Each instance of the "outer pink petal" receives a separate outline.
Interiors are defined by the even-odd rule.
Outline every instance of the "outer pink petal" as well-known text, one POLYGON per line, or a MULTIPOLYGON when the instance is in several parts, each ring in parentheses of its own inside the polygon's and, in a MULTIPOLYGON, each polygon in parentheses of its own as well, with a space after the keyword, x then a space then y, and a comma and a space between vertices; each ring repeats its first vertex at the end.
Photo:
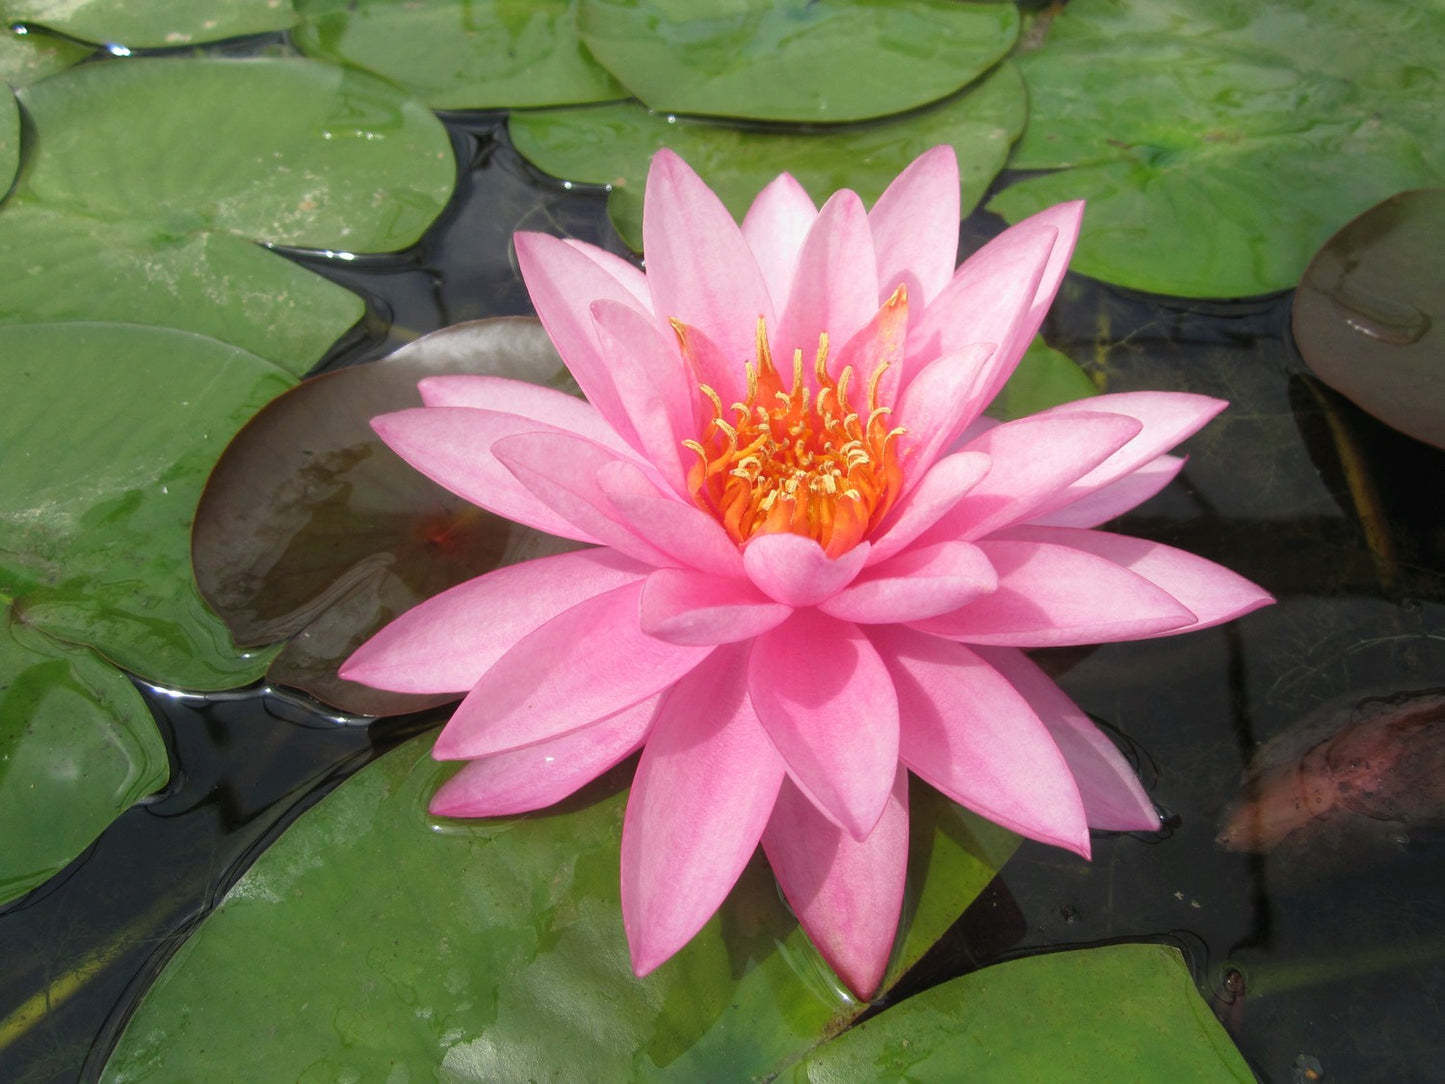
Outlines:
POLYGON ((627 454, 632 454, 627 444, 621 440, 596 409, 584 400, 552 388, 502 377, 473 374, 451 374, 424 378, 418 384, 419 393, 426 407, 467 407, 514 415, 542 422, 548 426, 570 431, 627 454))
POLYGON ((565 243, 587 257, 628 291, 642 311, 650 311, 651 295, 644 272, 626 259, 591 244, 572 238, 563 238, 565 243))
POLYGON ((952 278, 957 257, 960 214, 960 187, 956 155, 951 145, 936 147, 919 156, 888 187, 868 214, 876 251, 880 301, 902 283, 920 304, 931 302, 952 278))
POLYGON ((609 550, 595 549, 543 558, 502 568, 463 583, 425 601, 389 623, 355 651, 340 669, 341 677, 387 690, 422 693, 463 692, 472 688, 482 675, 521 638, 580 602, 644 578, 651 569, 609 550))
POLYGON ((784 172, 762 189, 745 216, 741 229, 758 263, 775 308, 785 304, 803 242, 818 213, 813 202, 801 184, 784 172))
POLYGON ((1028 522, 1043 525, 1093 528, 1133 509, 1162 491, 1178 474, 1185 462, 1184 458, 1170 455, 1161 455, 1114 482, 1103 485, 1084 496, 1051 511, 1031 516, 1028 522))
POLYGON ((642 633, 637 620, 642 583, 638 582, 604 593, 570 608, 521 639, 482 676, 439 736, 432 754, 439 759, 469 759, 548 740, 616 713, 667 688, 702 661, 714 649, 671 645, 642 633))
POLYGON ((905 887, 909 833, 907 772, 900 767, 879 820, 866 840, 856 841, 819 814, 805 795, 785 780, 762 840, 768 860, 789 903, 808 936, 828 964, 858 999, 870 999, 882 982, 897 931, 905 887))
POLYGON ((620 522, 663 552, 671 555, 684 565, 726 577, 741 578, 745 576, 741 553, 718 521, 692 504, 659 492, 656 486, 631 463, 616 462, 602 466, 598 473, 598 484, 612 506, 620 522))
POLYGON ((899 500, 879 531, 875 535, 865 565, 872 566, 904 549, 951 509, 990 469, 990 460, 979 452, 957 452, 940 459, 924 474, 919 482, 899 500))
POLYGON ((746 651, 724 649, 679 682, 664 702, 638 768, 627 809, 621 843, 621 890, 623 918, 636 974, 646 975, 689 941, 723 901, 755 849, 783 780, 783 763, 759 723, 746 694, 746 651))
POLYGON ((658 695, 585 727, 551 740, 470 761, 436 791, 428 807, 432 815, 469 818, 508 816, 548 807, 570 795, 641 747, 662 698, 658 695))
POLYGON ((957 802, 1018 833, 1089 856, 1090 846, 1084 806, 1069 766, 1044 723, 1011 683, 965 647, 906 629, 880 629, 873 635, 898 693, 901 720, 900 757, 909 768, 957 802))
POLYGON ((757 587, 774 600, 789 606, 800 607, 815 605, 836 593, 852 581, 864 565, 870 546, 864 542, 835 558, 829 558, 819 544, 811 539, 790 533, 776 533, 751 537, 743 551, 743 563, 748 576, 757 587))
POLYGON ((574 440, 573 434, 518 415, 466 408, 422 407, 373 417, 371 426, 393 450, 424 475, 462 497, 501 516, 565 538, 594 543, 600 539, 554 511, 523 485, 491 452, 494 442, 513 435, 543 433, 574 440))
POLYGON ((1068 764, 1078 787, 1089 826, 1112 831, 1158 831, 1159 815, 1132 768, 1116 747, 1045 673, 1018 650, 1007 648, 979 648, 977 654, 1011 683, 1027 701, 1049 731, 1068 764))
MULTIPOLYGON (((821 333, 828 334, 833 357, 869 320, 877 309, 878 286, 872 238, 864 208, 857 194, 847 189, 836 192, 818 214, 800 251, 793 281, 777 330, 769 329, 775 364, 784 372, 790 368, 795 350, 802 350, 805 374, 811 375, 821 333)), ((829 367, 836 377, 836 367, 829 367)))
POLYGON ((787 764, 789 775, 829 819, 860 841, 872 831, 887 800, 897 760, 899 724, 897 702, 888 672, 869 641, 856 626, 841 622, 813 610, 800 610, 781 626, 757 638, 751 657, 748 690, 758 715, 787 764))
POLYGON ((726 386, 713 385, 726 404, 742 398, 746 381, 741 363, 755 356, 756 322, 760 316, 773 327, 773 310, 763 276, 743 235, 725 207, 695 173, 673 152, 662 148, 653 157, 645 192, 643 234, 654 313, 662 320, 676 320, 700 329, 737 368, 735 381, 726 386))
POLYGON ((978 543, 999 573, 999 589, 951 614, 916 623, 921 630, 961 642, 1025 647, 1058 646, 1132 639, 1193 625, 1196 616, 1162 588, 1110 561, 1069 546, 1033 542, 986 539, 978 543))
POLYGON ((886 562, 873 566, 838 594, 820 604, 819 609, 833 617, 862 624, 914 622, 955 610, 997 588, 997 575, 981 549, 966 542, 949 541, 930 546, 913 548, 886 562))
POLYGON ((649 576, 642 593, 640 614, 641 626, 646 633, 671 643, 687 645, 711 645, 748 640, 781 624, 792 612, 791 608, 769 599, 745 580, 734 580, 688 569, 661 569, 649 576))
POLYGON ((1195 615, 1197 620, 1186 626, 1143 634, 1147 636, 1169 635, 1215 626, 1272 603, 1274 598, 1252 582, 1205 558, 1153 541, 1094 530, 1067 528, 1019 526, 1001 534, 1002 538, 1070 547, 1102 558, 1127 569, 1164 590, 1195 615))

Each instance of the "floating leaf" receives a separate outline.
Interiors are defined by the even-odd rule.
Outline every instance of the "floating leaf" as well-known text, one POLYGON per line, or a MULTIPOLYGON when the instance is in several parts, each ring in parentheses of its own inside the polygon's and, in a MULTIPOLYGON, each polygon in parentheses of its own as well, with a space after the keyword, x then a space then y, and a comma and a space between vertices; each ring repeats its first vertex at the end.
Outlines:
POLYGON ((1010 164, 1021 169, 1062 169, 1013 184, 989 204, 1013 222, 1059 200, 1086 197, 1090 202, 1072 267, 1082 273, 1142 290, 1195 297, 1234 297, 1293 287, 1313 252, 1340 224, 1391 193, 1442 181, 1445 167, 1437 122, 1445 97, 1435 71, 1436 54, 1445 42, 1445 11, 1384 0, 1272 0, 1268 3, 1158 4, 1153 0, 1076 0, 1054 19, 1042 48, 1019 57, 1030 94, 1030 122, 1010 164))
POLYGON ((642 195, 650 157, 659 147, 668 146, 689 161, 739 219, 761 187, 783 170, 792 173, 815 198, 824 198, 838 188, 850 187, 871 203, 894 177, 923 150, 946 142, 958 151, 964 214, 975 206, 1001 167, 1024 122, 1027 104, 1016 68, 1005 63, 975 88, 939 104, 887 122, 808 133, 735 128, 713 123, 664 118, 634 104, 514 113, 508 124, 516 148, 543 171, 571 181, 613 185, 608 211, 624 240, 640 249, 642 195))
POLYGON ((0 190, 0 197, 10 189, 19 165, 19 151, 21 127, 19 109, 13 94, 7 86, 0 90, 0 190))
POLYGON ((350 64, 386 77, 437 109, 465 109, 540 106, 613 100, 628 94, 586 51, 576 33, 576 0, 476 0, 462 5, 453 0, 297 0, 302 21, 291 37, 304 54, 350 64))
POLYGON ((1099 389, 1082 369, 1067 356, 1045 344, 1041 338, 1035 338, 1021 359, 1016 370, 989 407, 989 414, 1005 420, 1019 418, 1048 409, 1054 406, 1098 394, 1099 389))
POLYGON ((1440 286, 1445 280, 1445 189, 1436 188, 1394 195, 1343 227, 1310 262, 1294 299, 1293 334, 1302 356, 1323 381, 1387 424, 1438 447, 1445 447, 1445 293, 1440 286))
POLYGON ((23 86, 74 65, 94 51, 91 47, 56 36, 26 29, 22 32, 0 28, 0 82, 7 82, 13 87, 23 86))
POLYGON ((228 0, 220 5, 213 0, 166 0, 165 4, 137 3, 126 0, 5 0, 4 13, 7 21, 41 25, 82 40, 140 48, 178 46, 283 30, 296 21, 289 0, 228 0))
POLYGON ((836 0, 827 4, 793 0, 582 0, 577 24, 591 53, 644 103, 656 111, 794 122, 849 122, 898 113, 944 98, 978 77, 1007 53, 1018 33, 1019 17, 1012 3, 960 3, 955 0, 836 0))
POLYGON ((1254 1075, 1198 993, 1178 951, 1158 944, 1122 944, 1030 957, 990 967, 923 992, 821 1046, 794 1068, 789 1080, 816 1082, 894 1079, 914 1081, 1189 1081, 1255 1081, 1254 1075))
POLYGON ((424 337, 380 362, 350 367, 314 378, 273 401, 244 428, 219 461, 197 510, 192 553, 201 592, 228 623, 238 644, 258 646, 288 640, 269 670, 271 681, 303 689, 322 701, 358 714, 385 715, 411 711, 457 699, 446 695, 425 697, 386 692, 339 679, 336 668, 364 639, 391 619, 433 594, 504 564, 572 546, 479 509, 422 476, 383 444, 368 423, 377 414, 422 404, 415 385, 424 377, 441 373, 485 373, 544 383, 565 375, 561 360, 536 319, 503 318, 462 324, 424 337))
MULTIPOLYGON (((151 988, 104 1073, 107 1081, 204 1078, 222 1064, 235 1079, 376 1078, 511 1080, 586 1076, 604 1081, 649 1078, 740 1080, 773 1073, 866 1008, 840 991, 785 909, 764 864, 753 862, 720 911, 683 951, 643 980, 631 974, 620 913, 618 845, 625 795, 603 796, 605 780, 559 810, 510 820, 439 823, 425 813, 426 800, 449 768, 430 762, 426 735, 395 751, 343 784, 266 851, 151 988)), ((913 961, 981 890, 1011 851, 1015 838, 920 787, 914 787, 910 898, 918 902, 893 972, 913 961)))

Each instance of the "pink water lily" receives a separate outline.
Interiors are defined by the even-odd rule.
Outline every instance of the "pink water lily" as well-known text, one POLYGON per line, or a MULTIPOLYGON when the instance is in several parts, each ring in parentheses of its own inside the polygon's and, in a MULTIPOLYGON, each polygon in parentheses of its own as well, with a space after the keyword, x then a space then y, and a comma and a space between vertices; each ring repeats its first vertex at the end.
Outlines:
POLYGON ((469 817, 509 815, 553 804, 641 747, 621 840, 622 913, 636 973, 647 974, 686 944, 722 902, 759 843, 808 935, 843 981, 862 998, 879 987, 898 925, 906 867, 909 772, 1011 830, 1088 856, 1089 830, 1157 828, 1156 811, 1121 754, 1020 649, 1166 635, 1215 625, 1270 601, 1259 588, 1217 565, 1167 546, 1093 529, 1167 485, 1183 462, 1167 452, 1225 406, 1201 395, 1143 392, 1104 395, 998 425, 980 418, 1041 324, 1071 254, 1083 206, 1061 204, 1011 228, 955 269, 960 183, 950 147, 921 155, 868 211, 853 191, 838 191, 820 210, 787 174, 761 191, 741 226, 677 155, 660 150, 648 178, 643 229, 648 271, 587 245, 528 232, 516 236, 518 260, 539 316, 588 400, 507 379, 455 375, 422 382, 423 406, 374 419, 384 441, 427 476, 493 512, 593 547, 502 569, 456 587, 406 613, 357 650, 342 675, 386 690, 467 693, 435 744, 435 756, 469 762, 435 794, 433 813, 469 817))

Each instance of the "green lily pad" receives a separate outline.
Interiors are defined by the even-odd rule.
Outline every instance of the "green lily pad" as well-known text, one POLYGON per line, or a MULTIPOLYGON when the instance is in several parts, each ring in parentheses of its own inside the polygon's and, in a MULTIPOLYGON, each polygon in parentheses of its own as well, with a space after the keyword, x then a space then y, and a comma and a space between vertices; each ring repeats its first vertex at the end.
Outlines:
POLYGON ((1050 347, 1040 338, 1035 338, 1021 359, 1016 370, 988 408, 989 415, 1005 420, 1021 418, 1050 408, 1054 406, 1099 394, 1100 390, 1083 370, 1066 355, 1050 347))
MULTIPOLYGON (((719 912, 683 951, 644 980, 631 975, 620 914, 618 843, 625 799, 617 772, 555 811, 506 820, 440 823, 425 813, 425 802, 448 769, 429 761, 425 735, 373 764, 341 786, 269 848, 161 975, 131 1021, 104 1073, 106 1081, 204 1078, 222 1064, 235 1079, 565 1079, 583 1071, 591 1079, 743 1080, 776 1072, 865 1008, 840 991, 786 911, 764 863, 753 862, 719 912)), ((984 886, 1012 849, 1015 837, 914 786, 911 899, 919 901, 894 970, 917 957, 984 886)))
POLYGON ((1050 24, 1043 46, 1018 58, 1030 91, 1030 122, 1010 164, 1016 168, 1061 170, 1015 183, 989 204, 1012 222, 1059 200, 1084 197, 1090 201, 1072 268, 1083 273, 1140 290, 1194 297, 1236 297, 1282 290, 1295 285, 1313 253, 1339 226, 1393 192, 1445 181, 1445 151, 1437 127, 1445 96, 1434 62, 1445 41, 1445 11, 1381 0, 1157 5, 1153 0, 1075 0, 1050 24))
POLYGON ((227 0, 219 5, 213 0, 168 0, 163 4, 131 2, 127 0, 5 0, 3 10, 7 21, 41 25, 82 40, 140 48, 177 46, 213 41, 287 29, 296 19, 289 0, 227 0))
POLYGON ((168 778, 166 750, 148 710, 130 680, 86 649, 57 643, 27 625, 1 595, 5 613, 0 620, 0 839, 0 904, 42 883, 78 855, 111 820, 138 799, 162 787, 168 778))
POLYGON ((0 93, 0 188, 4 188, 0 195, 0 199, 12 184, 19 165, 19 151, 21 127, 19 109, 13 94, 7 86, 0 93))
POLYGON ((980 76, 1007 53, 1018 34, 1019 17, 1012 3, 960 3, 955 0, 836 0, 827 4, 795 0, 582 0, 578 23, 582 38, 594 56, 645 104, 656 111, 794 122, 851 122, 902 112, 946 97, 980 76))
POLYGON ((453 0, 296 0, 302 21, 291 37, 302 53, 349 64, 384 76, 433 107, 442 109, 515 108, 603 101, 627 97, 627 92, 585 50, 576 32, 576 0, 482 0, 461 4, 453 0))
POLYGON ((92 47, 60 37, 23 27, 21 33, 13 29, 0 28, 0 82, 6 82, 12 87, 23 86, 70 67, 94 52, 92 47))
POLYGON ((814 1083, 871 1080, 1016 1082, 1058 1080, 1107 1083, 1126 1081, 1254 1082, 1255 1076, 1199 994, 1177 950, 1160 945, 1122 944, 1032 957, 990 967, 923 992, 821 1046, 794 1068, 790 1080, 814 1083))
POLYGON ((662 117, 634 104, 515 113, 509 119, 509 129, 516 148, 543 171, 568 181, 613 185, 607 208, 615 226, 629 244, 640 249, 643 187, 652 153, 665 145, 680 154, 712 187, 736 217, 741 218, 757 191, 780 172, 791 172, 817 200, 842 187, 852 188, 871 203, 895 176, 921 152, 941 143, 953 144, 959 155, 963 214, 973 209, 1003 165, 1011 144, 1023 127, 1027 106, 1017 68, 1006 62, 976 87, 939 104, 885 122, 814 132, 784 132, 662 117))

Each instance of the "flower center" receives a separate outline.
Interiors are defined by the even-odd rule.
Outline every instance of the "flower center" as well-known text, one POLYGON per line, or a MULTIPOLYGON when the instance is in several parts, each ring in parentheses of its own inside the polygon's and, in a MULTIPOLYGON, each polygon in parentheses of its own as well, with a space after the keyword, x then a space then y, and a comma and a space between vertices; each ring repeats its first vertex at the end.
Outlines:
MULTIPOLYGON (((755 535, 786 532, 812 538, 833 558, 851 549, 887 514, 902 482, 895 438, 905 430, 886 425, 891 409, 878 403, 879 383, 888 363, 881 363, 869 377, 866 412, 860 414, 850 403, 853 367, 845 367, 835 380, 827 373, 828 335, 821 334, 814 362, 812 386, 805 378, 803 351, 794 351, 790 388, 773 364, 762 319, 758 319, 756 363, 747 363, 747 399, 726 409, 716 391, 706 384, 698 385, 713 415, 700 440, 683 442, 699 456, 689 473, 688 485, 698 506, 714 514, 739 545, 755 535)), ((685 328, 673 322, 681 342, 685 328)))

